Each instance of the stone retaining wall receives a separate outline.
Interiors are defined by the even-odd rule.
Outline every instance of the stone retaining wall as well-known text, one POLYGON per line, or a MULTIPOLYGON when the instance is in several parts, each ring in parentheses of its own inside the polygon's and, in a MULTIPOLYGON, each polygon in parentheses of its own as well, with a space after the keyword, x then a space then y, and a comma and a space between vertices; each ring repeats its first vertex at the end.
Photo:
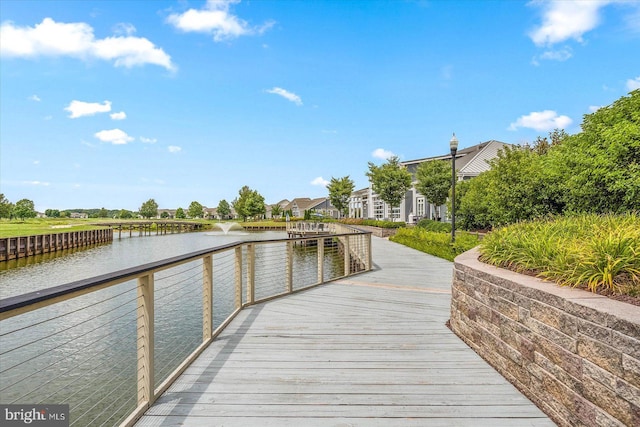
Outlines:
POLYGON ((617 301, 585 291, 563 287, 534 278, 484 264, 478 261, 479 252, 475 248, 455 258, 451 308, 451 326, 454 332, 552 418, 558 424, 564 426, 640 426, 640 307, 617 301))

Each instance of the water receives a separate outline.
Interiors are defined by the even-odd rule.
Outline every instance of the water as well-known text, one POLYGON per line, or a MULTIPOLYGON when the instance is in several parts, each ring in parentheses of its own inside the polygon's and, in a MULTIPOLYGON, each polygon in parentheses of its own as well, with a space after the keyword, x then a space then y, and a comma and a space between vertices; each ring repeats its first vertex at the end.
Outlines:
POLYGON ((52 253, 39 256, 6 262, 0 262, 0 299, 60 285, 175 256, 239 241, 280 239, 286 237, 286 233, 277 231, 256 232, 226 231, 171 234, 167 235, 124 236, 119 240, 116 235, 112 244, 102 245, 83 250, 65 251, 60 254, 52 253))
MULTIPOLYGON (((136 405, 136 281, 131 281, 6 320, 0 324, 0 403, 68 403, 71 408, 71 424, 77 426, 117 425, 136 405)), ((4 298, 59 285, 167 258, 238 241, 282 239, 287 233, 274 231, 256 233, 232 232, 212 232, 123 237, 110 244, 56 256, 49 255, 38 258, 39 262, 27 261, 0 264, 0 297, 4 298)), ((156 274, 155 313, 156 334, 155 341, 156 386, 192 351, 202 342, 202 267, 200 262, 192 262, 156 274)), ((234 310, 234 276, 232 251, 214 255, 214 328, 234 310)), ((308 269, 308 276, 314 281, 316 257, 313 247, 296 249, 294 256, 298 261, 297 269, 308 269)), ((284 261, 272 257, 281 256, 282 250, 271 246, 256 254, 256 263, 264 262, 284 265, 284 261)), ((338 256, 337 265, 328 260, 327 269, 341 270, 338 256)))

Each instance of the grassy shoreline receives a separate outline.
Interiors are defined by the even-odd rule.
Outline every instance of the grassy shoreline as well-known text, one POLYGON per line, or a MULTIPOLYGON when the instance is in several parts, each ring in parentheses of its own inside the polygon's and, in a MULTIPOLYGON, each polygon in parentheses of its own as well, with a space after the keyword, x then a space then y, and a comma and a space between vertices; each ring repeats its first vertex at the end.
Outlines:
MULTIPOLYGON (((75 231, 82 231, 106 228, 106 225, 102 226, 99 223, 111 223, 116 222, 124 224, 130 223, 162 221, 175 221, 196 222, 203 223, 206 229, 212 228, 214 224, 221 221, 215 220, 190 219, 182 220, 174 220, 156 219, 152 220, 138 219, 118 219, 96 218, 87 219, 67 218, 31 218, 33 219, 15 220, 0 219, 0 238, 8 238, 47 234, 51 234, 75 231)), ((283 226, 284 222, 269 221, 266 220, 262 221, 251 221, 247 222, 237 221, 224 221, 227 222, 235 222, 241 225, 248 225, 261 227, 278 226, 283 226)))

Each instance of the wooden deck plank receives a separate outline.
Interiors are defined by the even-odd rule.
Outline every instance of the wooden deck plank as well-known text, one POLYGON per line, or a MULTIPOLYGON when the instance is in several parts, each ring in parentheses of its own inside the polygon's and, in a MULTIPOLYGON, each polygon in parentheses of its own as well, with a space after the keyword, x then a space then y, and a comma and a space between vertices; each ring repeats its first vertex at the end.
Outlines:
POLYGON ((381 259, 378 271, 357 275, 357 284, 353 281, 338 282, 245 309, 236 318, 148 411, 137 426, 343 426, 553 426, 552 422, 537 408, 447 328, 450 298, 442 281, 452 269, 448 263, 396 247, 381 259), (410 268, 405 276, 398 272, 399 266, 410 268), (425 277, 420 272, 431 274, 431 279, 417 282, 425 277), (407 256, 417 257, 407 264, 407 256))

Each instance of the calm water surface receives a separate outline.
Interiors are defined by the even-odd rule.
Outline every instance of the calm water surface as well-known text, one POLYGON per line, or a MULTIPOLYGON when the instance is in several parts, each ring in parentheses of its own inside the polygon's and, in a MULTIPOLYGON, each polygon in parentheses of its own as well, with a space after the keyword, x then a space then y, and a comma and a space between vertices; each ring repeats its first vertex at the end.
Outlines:
MULTIPOLYGON (((109 288, 5 320, 0 325, 0 403, 44 404, 65 403, 71 407, 71 426, 117 425, 136 405, 136 281, 132 280, 109 288)), ((287 237, 285 232, 248 233, 231 231, 227 234, 213 231, 209 232, 126 237, 116 238, 113 243, 59 255, 46 255, 26 261, 0 263, 0 299, 59 285, 196 251, 240 241, 281 239, 287 237)), ((155 288, 155 350, 156 384, 179 364, 202 340, 202 262, 192 262, 157 274, 155 288)), ((227 262, 231 267, 226 278, 214 286, 214 327, 233 311, 233 262, 227 262)), ((312 273, 316 257, 305 253, 298 255, 307 259, 312 273)), ((231 256, 232 252, 220 256, 231 256)))
POLYGON ((248 232, 230 231, 227 235, 220 231, 162 235, 132 236, 115 237, 113 243, 74 251, 64 251, 62 256, 53 253, 27 259, 23 259, 0 263, 0 299, 64 284, 171 257, 239 241, 281 239, 287 236, 285 232, 274 231, 258 232, 248 232))

